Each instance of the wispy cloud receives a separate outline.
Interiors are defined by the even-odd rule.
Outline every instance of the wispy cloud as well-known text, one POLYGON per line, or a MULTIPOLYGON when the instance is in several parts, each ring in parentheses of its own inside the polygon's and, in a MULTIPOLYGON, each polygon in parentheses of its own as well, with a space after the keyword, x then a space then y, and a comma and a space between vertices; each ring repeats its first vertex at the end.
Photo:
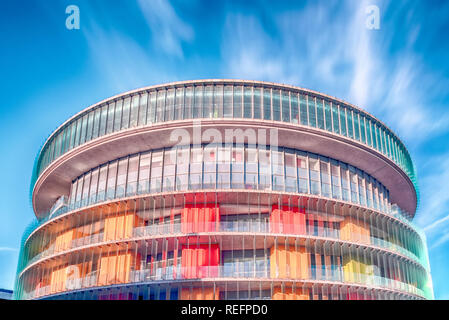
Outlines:
MULTIPOLYGON (((341 2, 327 2, 313 1, 298 11, 274 13, 270 31, 258 16, 229 13, 223 35, 222 46, 223 69, 233 77, 248 78, 286 82, 323 91, 344 99, 378 115, 405 139, 417 144, 437 133, 447 130, 446 124, 449 119, 449 113, 444 109, 436 116, 426 105, 440 91, 444 78, 425 69, 419 57, 415 56, 410 49, 415 43, 420 33, 420 25, 415 23, 405 36, 407 40, 403 46, 397 49, 397 55, 392 55, 390 51, 395 42, 393 25, 382 22, 380 30, 368 30, 365 26, 366 14, 365 9, 373 1, 341 2)), ((413 6, 390 8, 388 1, 377 1, 382 9, 392 11, 403 10, 403 14, 413 15, 406 10, 414 10, 413 6)), ((431 103, 438 104, 437 100, 431 103)))
POLYGON ((17 248, 5 247, 0 247, 0 252, 17 252, 18 250, 17 248))
POLYGON ((182 46, 183 42, 190 42, 194 37, 194 32, 191 26, 182 20, 178 15, 168 0, 138 0, 138 3, 149 27, 152 33, 153 40, 156 47, 160 48, 168 54, 183 58, 183 51, 182 46))

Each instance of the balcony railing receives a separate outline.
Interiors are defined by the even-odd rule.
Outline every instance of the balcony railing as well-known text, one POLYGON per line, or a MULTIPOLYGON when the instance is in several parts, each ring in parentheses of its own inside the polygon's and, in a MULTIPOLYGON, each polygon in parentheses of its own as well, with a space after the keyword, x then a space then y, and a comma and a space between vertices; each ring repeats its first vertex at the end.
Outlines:
MULTIPOLYGON (((223 281, 235 279, 243 280, 282 281, 292 281, 291 277, 280 278, 278 273, 270 275, 270 268, 268 264, 261 269, 252 268, 251 270, 238 270, 237 263, 233 266, 215 266, 183 267, 179 265, 162 268, 145 269, 118 273, 112 277, 106 274, 102 275, 97 271, 82 278, 70 278, 63 282, 56 283, 35 289, 29 292, 23 292, 22 299, 34 299, 76 290, 113 285, 148 283, 155 281, 200 280, 204 280, 223 281)), ((324 267, 322 268, 312 268, 302 271, 302 275, 307 275, 307 277, 292 279, 307 282, 319 282, 330 285, 335 284, 358 285, 375 289, 398 291, 416 296, 425 297, 424 291, 412 285, 373 274, 367 274, 344 272, 342 268, 332 267, 324 267)))
MULTIPOLYGON (((364 234, 351 232, 349 236, 343 236, 339 230, 321 227, 316 227, 304 228, 304 232, 294 232, 298 225, 280 223, 276 224, 256 221, 244 222, 232 222, 223 221, 216 223, 204 223, 200 224, 178 223, 172 223, 156 224, 133 228, 132 236, 120 240, 151 237, 162 235, 186 235, 200 233, 213 233, 222 232, 239 233, 244 232, 258 234, 279 234, 297 236, 307 236, 325 238, 344 241, 373 246, 384 250, 388 250, 404 256, 425 266, 421 258, 414 253, 398 245, 388 241, 364 234)), ((87 246, 115 240, 106 240, 103 232, 89 236, 76 239, 58 246, 52 245, 48 248, 30 259, 24 268, 38 261, 54 255, 63 254, 64 252, 86 246, 87 246)))

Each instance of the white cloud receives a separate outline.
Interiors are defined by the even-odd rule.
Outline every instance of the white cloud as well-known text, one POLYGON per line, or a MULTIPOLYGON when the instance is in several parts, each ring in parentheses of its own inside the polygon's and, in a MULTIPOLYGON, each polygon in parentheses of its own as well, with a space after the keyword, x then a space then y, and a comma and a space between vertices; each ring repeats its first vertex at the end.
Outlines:
POLYGON ((181 20, 168 0, 138 0, 138 4, 152 33, 155 46, 160 48, 167 53, 179 57, 183 57, 182 43, 191 41, 194 36, 194 32, 190 25, 181 20))
POLYGON ((17 248, 5 247, 0 247, 0 252, 10 251, 13 252, 17 252, 18 250, 17 248))
POLYGON ((168 71, 159 63, 152 58, 149 51, 138 43, 129 37, 113 30, 107 30, 92 23, 92 28, 81 28, 86 38, 89 50, 92 66, 98 70, 98 78, 104 81, 104 85, 111 87, 117 93, 151 84, 152 82, 158 83, 172 79, 168 71))
MULTIPOLYGON (((366 15, 365 9, 372 1, 351 2, 309 2, 301 11, 274 13, 271 28, 264 28, 265 24, 255 16, 232 13, 228 14, 222 42, 222 58, 224 62, 224 71, 233 77, 285 82, 325 92, 346 100, 371 112, 378 116, 403 138, 417 145, 435 134, 448 129, 446 124, 449 119, 449 113, 445 111, 437 115, 432 114, 432 108, 426 108, 429 98, 437 96, 436 90, 440 90, 442 79, 425 68, 420 58, 412 54, 410 49, 416 41, 421 27, 417 24, 404 36, 408 39, 397 55, 393 55, 388 51, 395 40, 393 26, 382 22, 380 31, 366 29, 365 24, 366 15)), ((382 10, 392 10, 385 1, 382 10)), ((409 10, 408 6, 399 9, 409 10)))

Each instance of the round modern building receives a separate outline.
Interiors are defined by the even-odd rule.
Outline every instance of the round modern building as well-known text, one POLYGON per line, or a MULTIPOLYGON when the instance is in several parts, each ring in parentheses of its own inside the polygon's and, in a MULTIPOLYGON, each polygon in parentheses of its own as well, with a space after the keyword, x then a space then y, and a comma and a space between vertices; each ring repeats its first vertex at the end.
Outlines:
POLYGON ((15 294, 16 299, 152 299, 156 300, 197 299, 295 299, 315 300, 432 299, 433 295, 425 238, 412 222, 419 199, 415 169, 406 147, 387 126, 366 112, 346 102, 314 91, 273 83, 236 80, 198 80, 152 86, 118 95, 91 106, 66 121, 47 139, 36 159, 31 185, 32 205, 37 218, 24 233, 18 267, 15 294))

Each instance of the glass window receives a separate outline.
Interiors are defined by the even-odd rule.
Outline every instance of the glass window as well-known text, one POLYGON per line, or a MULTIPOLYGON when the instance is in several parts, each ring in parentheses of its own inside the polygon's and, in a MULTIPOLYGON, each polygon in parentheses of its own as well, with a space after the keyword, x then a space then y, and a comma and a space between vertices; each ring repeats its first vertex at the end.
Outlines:
POLYGON ((333 128, 333 132, 339 134, 340 134, 340 123, 338 115, 338 106, 332 103, 332 112, 333 128))
POLYGON ((339 112, 340 116, 340 133, 345 136, 347 136, 346 123, 346 110, 344 107, 340 106, 339 112))
POLYGON ((280 102, 280 90, 272 90, 273 116, 273 120, 278 121, 282 120, 281 119, 280 113, 281 113, 280 107, 281 109, 280 102))
POLYGON ((202 183, 202 171, 203 159, 202 148, 200 147, 196 147, 191 149, 190 158, 190 189, 196 190, 197 189, 201 189, 202 183))
POLYGON ((136 155, 129 158, 128 171, 126 190, 126 195, 128 196, 136 194, 137 190, 137 183, 139 164, 139 157, 140 156, 136 155))
POLYGON ((214 114, 214 118, 222 118, 223 116, 223 87, 222 85, 218 85, 214 87, 214 111, 213 109, 214 114))
POLYGON ((107 173, 107 169, 108 169, 107 165, 104 165, 100 167, 100 173, 98 185, 97 201, 104 201, 105 199, 106 185, 107 173))
POLYGON ((91 183, 89 195, 89 204, 93 204, 97 201, 96 197, 97 193, 98 182, 99 176, 99 170, 97 167, 92 173, 91 179, 91 183))
POLYGON ((294 153, 290 153, 286 151, 285 152, 285 191, 288 192, 296 192, 296 156, 294 153))
POLYGON ((163 156, 163 152, 161 151, 157 151, 159 152, 154 152, 152 156, 151 171, 151 192, 159 192, 161 191, 162 183, 162 174, 163 156))
MULTIPOLYGON (((71 134, 70 136, 70 131, 71 129, 69 125, 67 125, 64 129, 63 137, 62 153, 66 153, 68 150, 70 140, 71 134)), ((39 166, 42 159, 43 158, 39 158, 39 166)), ((92 115, 92 123, 94 117, 92 115)))
POLYGON ((106 130, 106 134, 109 134, 113 132, 114 116, 115 103, 113 102, 108 105, 107 123, 106 130))
POLYGON ((282 91, 282 114, 282 121, 286 122, 290 122, 290 103, 289 92, 287 91, 282 91))
POLYGON ((138 119, 139 103, 140 95, 134 95, 132 98, 131 103, 130 118, 130 122, 129 126, 132 127, 136 127, 138 123, 138 119))
POLYGON ((309 125, 313 127, 316 127, 316 117, 315 102, 315 98, 310 96, 308 96, 308 111, 309 121, 309 125))
POLYGON ((284 163, 283 152, 273 151, 272 152, 272 168, 273 182, 272 180, 273 186, 273 190, 282 191, 284 190, 284 163))
POLYGON ((291 93, 291 119, 292 123, 299 124, 299 109, 298 98, 298 94, 296 93, 291 93))
POLYGON ((155 123, 156 111, 157 92, 154 91, 150 93, 150 100, 148 105, 147 124, 150 124, 155 123))
POLYGON ((177 190, 188 190, 188 183, 189 167, 190 151, 190 147, 188 146, 182 146, 184 147, 180 147, 177 149, 177 153, 176 186, 177 190))
POLYGON ((354 139, 353 126, 353 121, 352 110, 348 109, 346 110, 347 116, 348 134, 349 137, 353 139, 354 139))
POLYGON ((245 181, 245 188, 248 189, 257 189, 258 183, 258 166, 257 153, 257 149, 253 148, 246 148, 245 151, 246 174, 245 181))
MULTIPOLYGON (((82 129, 80 137, 80 144, 81 144, 85 143, 86 139, 87 130, 88 116, 87 114, 83 116, 82 121, 82 129)), ((59 143, 58 148, 60 148, 60 140, 59 143)))
POLYGON ((107 199, 114 199, 115 195, 116 178, 117 174, 117 161, 115 161, 111 163, 110 162, 108 170, 107 187, 107 199))
POLYGON ((95 111, 94 121, 93 128, 92 139, 99 137, 100 122, 101 114, 101 108, 97 108, 95 111))
POLYGON ((192 105, 194 101, 193 96, 193 86, 192 88, 191 86, 186 88, 185 96, 184 115, 184 119, 192 119, 192 105))
POLYGON ((156 115, 156 123, 164 121, 165 104, 165 100, 166 90, 161 90, 157 92, 157 96, 156 115))
POLYGON ((347 167, 345 164, 340 164, 340 174, 341 178, 342 194, 342 199, 345 201, 350 201, 350 190, 348 174, 347 167))
POLYGON ((132 98, 128 97, 124 99, 123 103, 122 116, 121 127, 122 129, 126 129, 129 128, 130 116, 131 103, 131 99, 132 98))
POLYGON ((215 188, 216 176, 216 161, 217 155, 216 148, 217 147, 208 145, 204 149, 204 180, 203 187, 207 189, 210 189, 215 188))
POLYGON ((84 181, 83 177, 80 178, 76 180, 78 180, 77 184, 77 188, 75 202, 75 208, 79 208, 81 205, 82 192, 83 186, 83 181, 84 181))
POLYGON ((171 88, 167 90, 166 102, 165 115, 164 121, 172 121, 174 118, 174 101, 175 89, 171 88))
MULTIPOLYGON (((69 150, 71 150, 74 146, 75 142, 76 130, 77 122, 72 122, 70 125, 70 133, 69 150)), ((49 150, 51 150, 47 147, 46 151, 47 155, 46 158, 45 163, 48 163, 49 155, 49 150)), ((107 112, 107 108, 106 106, 105 119, 104 124, 105 124, 107 112)))
POLYGON ((317 122, 318 128, 323 129, 323 131, 325 127, 324 120, 324 113, 323 104, 323 100, 317 98, 316 100, 317 118, 317 122))
POLYGON ((252 87, 244 87, 244 118, 247 118, 251 119, 252 117, 252 98, 253 96, 252 91, 252 87))
POLYGON ((243 96, 242 92, 243 88, 242 86, 236 86, 234 87, 233 108, 234 108, 233 115, 234 118, 242 118, 242 112, 243 96))
POLYGON ((301 125, 309 126, 308 125, 308 117, 307 104, 307 100, 306 96, 301 94, 300 97, 300 117, 301 125))
POLYGON ((202 86, 195 86, 194 89, 195 93, 194 94, 193 113, 193 117, 194 119, 198 119, 201 118, 202 114, 203 100, 203 95, 204 87, 202 86))
POLYGON ((163 183, 163 191, 173 191, 175 187, 175 176, 176 154, 176 150, 166 150, 164 153, 164 169, 163 174, 164 178, 163 183))
POLYGON ((269 150, 265 150, 261 149, 259 151, 259 178, 260 180, 259 185, 259 189, 263 190, 267 190, 271 188, 271 154, 269 150))
POLYGON ((220 188, 225 189, 230 188, 230 173, 231 151, 227 148, 218 148, 218 154, 217 159, 218 163, 217 184, 217 188, 220 188))
POLYGON ((224 89, 224 93, 223 112, 224 114, 222 115, 226 118, 228 118, 232 117, 232 102, 233 96, 232 98, 233 91, 233 87, 231 86, 225 86, 224 89))
POLYGON ((271 120, 271 90, 269 89, 265 89, 264 87, 263 92, 263 101, 264 119, 267 120, 271 120))
POLYGON ((374 147, 374 143, 372 139, 372 130, 371 121, 367 118, 365 118, 366 129, 367 135, 367 144, 370 146, 374 147))
POLYGON ((151 157, 151 153, 149 152, 147 153, 143 153, 140 158, 139 168, 139 172, 138 177, 139 175, 138 193, 141 194, 148 193, 150 189, 149 188, 149 179, 150 171, 151 157))
POLYGON ((360 137, 359 120, 359 114, 356 112, 353 113, 354 117, 354 139, 359 140, 360 142, 360 137))
POLYGON ((118 169, 116 187, 116 193, 115 197, 118 198, 122 197, 125 195, 126 181, 127 177, 127 173, 128 159, 126 158, 121 160, 120 160, 118 164, 118 169))
POLYGON ((368 142, 366 138, 365 119, 365 116, 364 118, 361 114, 360 117, 360 134, 361 142, 364 143, 368 144, 368 142))
POLYGON ((82 194, 82 201, 81 205, 85 207, 88 203, 89 198, 89 194, 90 180, 91 176, 90 172, 86 174, 85 173, 84 178, 82 194))
MULTIPOLYGON (((74 146, 77 147, 80 143, 80 139, 82 128, 82 118, 80 118, 77 120, 76 133, 76 134, 74 146)), ((54 159, 53 154, 54 156, 53 150, 54 152, 54 144, 53 146, 52 155, 52 159, 54 159)), ((52 143, 54 143, 53 141, 52 143)))
POLYGON ((242 147, 234 147, 232 151, 232 176, 231 174, 232 180, 232 188, 237 189, 243 189, 244 187, 244 151, 242 147))
POLYGON ((213 116, 213 87, 212 85, 208 85, 205 87, 204 96, 203 116, 203 118, 212 118, 213 116))
POLYGON ((326 161, 320 161, 320 167, 321 187, 321 194, 326 197, 331 197, 331 186, 330 188, 331 181, 329 171, 329 163, 326 161))
POLYGON ((141 126, 146 124, 147 110, 148 99, 148 95, 145 91, 140 97, 138 117, 138 125, 141 126))
POLYGON ((183 119, 183 115, 184 97, 184 88, 182 87, 176 89, 175 108, 175 120, 181 120, 183 119))
POLYGON ((262 110, 261 107, 262 98, 261 97, 261 90, 263 89, 255 87, 257 88, 254 88, 254 119, 261 119, 262 110))
POLYGON ((90 111, 88 115, 88 120, 86 136, 86 141, 90 141, 92 138, 93 126, 94 120, 94 116, 95 112, 94 111, 90 111))
POLYGON ((339 166, 338 161, 331 160, 331 173, 332 193, 332 198, 337 199, 341 199, 341 190, 340 183, 341 185, 340 178, 340 170, 339 166))
POLYGON ((310 184, 310 191, 311 193, 316 195, 320 194, 320 184, 319 171, 320 165, 318 159, 314 158, 310 154, 309 159, 309 164, 310 184))
POLYGON ((325 120, 326 130, 332 132, 332 120, 331 118, 332 116, 330 104, 328 101, 325 101, 324 104, 325 120))
POLYGON ((115 109, 114 120, 113 131, 115 132, 121 129, 122 111, 123 104, 123 100, 121 99, 115 103, 115 109))

